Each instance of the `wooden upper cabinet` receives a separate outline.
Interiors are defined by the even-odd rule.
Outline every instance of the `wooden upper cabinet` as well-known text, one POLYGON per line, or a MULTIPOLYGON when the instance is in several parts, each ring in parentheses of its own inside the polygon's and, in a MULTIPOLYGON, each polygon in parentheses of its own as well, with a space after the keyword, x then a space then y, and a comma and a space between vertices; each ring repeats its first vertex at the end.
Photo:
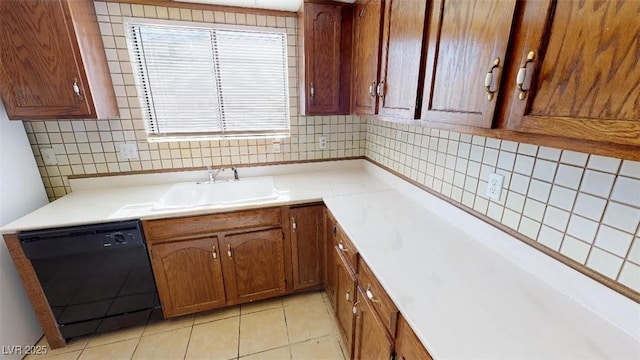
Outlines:
POLYGON ((427 0, 386 0, 385 4, 384 21, 382 43, 382 60, 380 76, 380 83, 377 90, 380 97, 378 106, 379 115, 411 119, 415 118, 418 89, 420 85, 421 59, 427 0))
POLYGON ((296 208, 290 209, 291 225, 291 236, 293 259, 293 289, 297 290, 316 287, 322 285, 323 281, 325 244, 324 239, 324 205, 296 208))
POLYGON ((376 94, 376 90, 379 79, 378 80, 380 57, 380 44, 382 25, 382 17, 384 10, 384 5, 382 0, 366 0, 357 2, 355 12, 354 51, 354 66, 353 97, 354 113, 361 115, 372 115, 377 113, 377 108, 378 98, 376 94))
POLYGON ((228 304, 242 303, 285 295, 285 281, 283 235, 282 229, 273 229, 222 236, 220 242, 223 268, 228 304))
POLYGON ((363 289, 358 288, 354 348, 353 360, 386 360, 390 359, 393 351, 393 340, 388 334, 384 325, 376 315, 371 303, 365 294, 363 289))
POLYGON ((73 118, 106 118, 118 116, 117 104, 92 0, 63 0, 49 1, 27 0, 2 0, 0 4, 0 90, 9 118, 23 120, 73 118))
POLYGON ((435 122, 488 128, 492 126, 499 92, 500 76, 504 68, 515 10, 516 0, 434 0, 429 14, 428 41, 425 47, 425 74, 422 105, 420 115, 421 119, 435 122))
POLYGON ((165 318, 221 307, 226 304, 224 287, 216 237, 205 238, 150 245, 151 261, 156 281, 158 293, 162 304, 163 313, 165 318))
POLYGON ((352 5, 348 4, 336 4, 328 2, 319 3, 305 2, 303 10, 303 14, 300 20, 302 33, 303 47, 303 71, 301 78, 300 88, 302 101, 300 105, 301 114, 308 115, 348 114, 350 110, 349 95, 350 97, 351 57, 352 5))
POLYGON ((636 0, 616 1, 572 0, 552 1, 546 0, 526 3, 523 14, 522 27, 517 34, 518 38, 513 51, 514 67, 525 68, 519 73, 523 91, 518 90, 516 68, 509 82, 511 103, 507 127, 512 130, 533 133, 640 146, 640 52, 638 42, 640 38, 640 2, 636 0), (526 61, 531 51, 531 61, 526 61))

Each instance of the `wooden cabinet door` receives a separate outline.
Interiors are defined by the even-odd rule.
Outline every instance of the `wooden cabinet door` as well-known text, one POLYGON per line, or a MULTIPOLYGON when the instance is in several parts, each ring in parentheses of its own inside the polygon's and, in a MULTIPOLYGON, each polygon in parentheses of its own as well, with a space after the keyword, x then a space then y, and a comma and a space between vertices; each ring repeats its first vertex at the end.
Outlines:
POLYGON ((421 119, 434 122, 488 128, 492 126, 499 92, 500 76, 503 72, 515 10, 516 0, 435 0, 430 11, 428 31, 429 35, 425 51, 426 68, 421 113, 421 119))
POLYGON ((336 251, 334 245, 334 240, 337 235, 337 224, 327 210, 325 235, 326 233, 326 239, 325 252, 326 256, 325 265, 325 274, 324 283, 326 291, 335 312, 336 308, 336 295, 337 289, 336 280, 337 262, 336 251))
POLYGON ((335 303, 338 322, 339 327, 341 331, 347 347, 350 357, 352 357, 355 320, 353 309, 356 297, 356 276, 349 267, 346 261, 336 248, 334 256, 336 256, 336 303, 335 303))
POLYGON ((2 0, 0 4, 0 87, 6 110, 11 119, 36 118, 44 113, 52 118, 63 118, 71 116, 90 116, 92 112, 84 85, 87 81, 84 74, 83 65, 72 22, 69 20, 71 15, 65 1, 9 0, 2 0), (78 86, 80 93, 85 95, 79 96, 74 91, 74 82, 78 86))
POLYGON ((226 302, 219 251, 216 236, 198 239, 158 244, 150 246, 151 261, 157 286, 158 293, 162 304, 163 313, 165 318, 211 309, 224 306, 226 302))
POLYGON ((521 29, 517 32, 518 38, 513 55, 514 67, 525 67, 523 93, 517 89, 515 76, 509 84, 511 101, 508 128, 516 131, 640 146, 640 52, 637 47, 640 36, 640 2, 635 0, 617 1, 573 0, 553 1, 526 2, 521 29), (533 59, 527 65, 527 56, 533 51, 533 59))
POLYGON ((411 328, 404 318, 401 317, 398 323, 398 327, 395 342, 395 351, 397 360, 412 360, 416 359, 427 360, 431 360, 432 358, 428 352, 424 347, 411 328))
POLYGON ((354 52, 354 73, 353 96, 354 110, 356 114, 360 114, 369 115, 377 113, 377 100, 376 89, 378 82, 381 32, 382 26, 383 4, 383 0, 365 0, 357 2, 355 13, 354 52))
POLYGON ((379 101, 379 114, 383 116, 399 117, 410 119, 415 117, 420 74, 423 38, 427 0, 386 0, 385 5, 382 51, 382 60, 380 80, 380 88, 382 95, 379 101))
POLYGON ((291 235, 293 258, 293 286, 295 290, 315 287, 322 284, 323 280, 325 243, 324 242, 324 208, 321 206, 310 206, 298 208, 294 208, 290 210, 292 232, 291 235))
POLYGON ((393 341, 389 336, 383 324, 377 316, 362 289, 358 288, 358 293, 354 349, 354 360, 386 360, 390 359, 393 352, 393 341))
POLYGON ((308 3, 304 5, 305 36, 304 49, 305 53, 306 91, 306 114, 323 114, 338 113, 340 106, 340 72, 341 44, 341 9, 339 5, 308 3))
POLYGON ((281 228, 222 236, 220 240, 221 252, 227 298, 230 303, 241 303, 269 298, 283 295, 285 291, 285 282, 283 236, 281 228))

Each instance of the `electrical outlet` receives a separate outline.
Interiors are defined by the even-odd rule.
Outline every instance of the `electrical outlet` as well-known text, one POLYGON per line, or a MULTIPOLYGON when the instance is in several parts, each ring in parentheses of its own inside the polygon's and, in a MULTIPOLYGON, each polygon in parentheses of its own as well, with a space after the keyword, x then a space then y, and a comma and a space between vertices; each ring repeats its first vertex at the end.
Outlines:
POLYGON ((318 143, 319 149, 324 150, 327 148, 327 140, 326 136, 319 136, 318 139, 318 143))
POLYGON ((119 151, 120 157, 124 160, 134 159, 138 159, 138 152, 136 143, 121 143, 123 144, 119 144, 119 151))
POLYGON ((40 151, 45 165, 56 165, 58 164, 56 154, 54 149, 50 148, 41 148, 40 151))
POLYGON ((281 141, 278 139, 274 140, 273 141, 273 145, 272 149, 273 153, 280 153, 281 151, 281 141))
POLYGON ((504 179, 505 176, 493 173, 489 175, 486 195, 490 198, 497 200, 501 199, 500 198, 504 179))

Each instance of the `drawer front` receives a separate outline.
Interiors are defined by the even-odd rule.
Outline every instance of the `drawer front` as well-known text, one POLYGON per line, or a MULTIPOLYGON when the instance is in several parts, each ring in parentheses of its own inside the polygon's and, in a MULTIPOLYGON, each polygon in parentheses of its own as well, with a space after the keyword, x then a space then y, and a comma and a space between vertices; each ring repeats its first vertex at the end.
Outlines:
POLYGON ((143 221, 143 226, 147 242, 154 243, 158 243, 203 236, 226 231, 256 228, 281 227, 281 208, 269 208, 246 211, 179 218, 166 219, 143 221))
POLYGON ((358 252, 344 232, 343 232, 338 225, 336 235, 334 238, 334 245, 345 258, 347 262, 353 273, 357 273, 358 271, 357 264, 358 266, 358 252))
POLYGON ((391 336, 395 334, 398 315, 398 310, 397 308, 364 261, 360 258, 359 265, 358 282, 370 301, 376 313, 382 321, 391 336))

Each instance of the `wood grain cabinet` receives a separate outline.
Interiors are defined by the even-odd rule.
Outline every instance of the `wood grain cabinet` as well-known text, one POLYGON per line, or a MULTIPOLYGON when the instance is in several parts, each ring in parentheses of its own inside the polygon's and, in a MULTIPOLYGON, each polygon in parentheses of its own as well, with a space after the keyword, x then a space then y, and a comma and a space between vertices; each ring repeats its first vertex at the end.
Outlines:
POLYGON ((640 54, 637 41, 640 37, 640 2, 633 0, 620 1, 570 0, 556 1, 546 0, 526 3, 522 17, 522 24, 516 33, 516 40, 512 50, 513 70, 507 84, 508 98, 506 112, 508 117, 507 129, 531 133, 640 146, 640 54))
POLYGON ((242 303, 285 295, 285 280, 283 234, 281 229, 266 230, 228 235, 223 236, 219 241, 223 251, 222 260, 228 304, 242 303))
POLYGON ((401 317, 398 322, 398 327, 395 342, 395 360, 432 360, 431 356, 422 344, 404 318, 401 317))
POLYGON ((151 261, 164 314, 166 318, 220 307, 226 305, 225 291, 223 281, 221 263, 219 257, 217 237, 206 237, 197 239, 159 244, 151 248, 151 261))
POLYGON ((318 205, 316 206, 309 206, 290 209, 291 225, 291 233, 293 273, 293 286, 294 290, 298 290, 321 287, 323 283, 324 271, 325 235, 324 237, 324 205, 318 205))
POLYGON ((379 81, 380 49, 382 24, 384 9, 384 2, 381 0, 361 0, 356 3, 354 18, 354 46, 353 72, 354 76, 353 81, 353 104, 354 112, 359 115, 372 115, 377 113, 378 97, 376 92, 379 81))
POLYGON ((303 50, 300 67, 300 113, 304 115, 329 115, 348 114, 350 110, 350 93, 352 52, 351 47, 353 15, 353 5, 328 1, 316 2, 305 2, 299 21, 300 40, 303 50))
POLYGON ((335 250, 335 239, 337 235, 337 224, 331 213, 326 208, 326 227, 325 231, 326 237, 325 254, 325 265, 324 284, 326 292, 335 312, 336 306, 336 295, 337 287, 336 280, 337 258, 335 250))
POLYGON ((2 0, 0 4, 0 90, 9 119, 30 120, 34 119, 87 118, 110 118, 118 116, 117 104, 92 0, 2 0))
POLYGON ((345 258, 339 250, 335 247, 336 269, 336 297, 334 302, 339 328, 340 330, 351 358, 352 356, 355 323, 355 319, 353 307, 356 301, 356 276, 345 258))
POLYGON ((353 360, 386 360, 391 359, 394 343, 383 324, 375 313, 371 302, 367 297, 363 289, 358 288, 356 311, 356 318, 354 348, 353 360))
POLYGON ((385 0, 384 21, 382 36, 382 55, 380 75, 376 93, 379 97, 378 111, 381 116, 414 119, 419 108, 418 90, 420 84, 422 51, 427 5, 427 0, 385 0))
POLYGON ((420 118, 433 122, 489 128, 492 126, 500 89, 500 77, 505 66, 512 24, 514 20, 516 0, 485 0, 479 1, 457 0, 436 0, 432 2, 428 20, 428 37, 425 47, 425 60, 426 64, 420 118))

